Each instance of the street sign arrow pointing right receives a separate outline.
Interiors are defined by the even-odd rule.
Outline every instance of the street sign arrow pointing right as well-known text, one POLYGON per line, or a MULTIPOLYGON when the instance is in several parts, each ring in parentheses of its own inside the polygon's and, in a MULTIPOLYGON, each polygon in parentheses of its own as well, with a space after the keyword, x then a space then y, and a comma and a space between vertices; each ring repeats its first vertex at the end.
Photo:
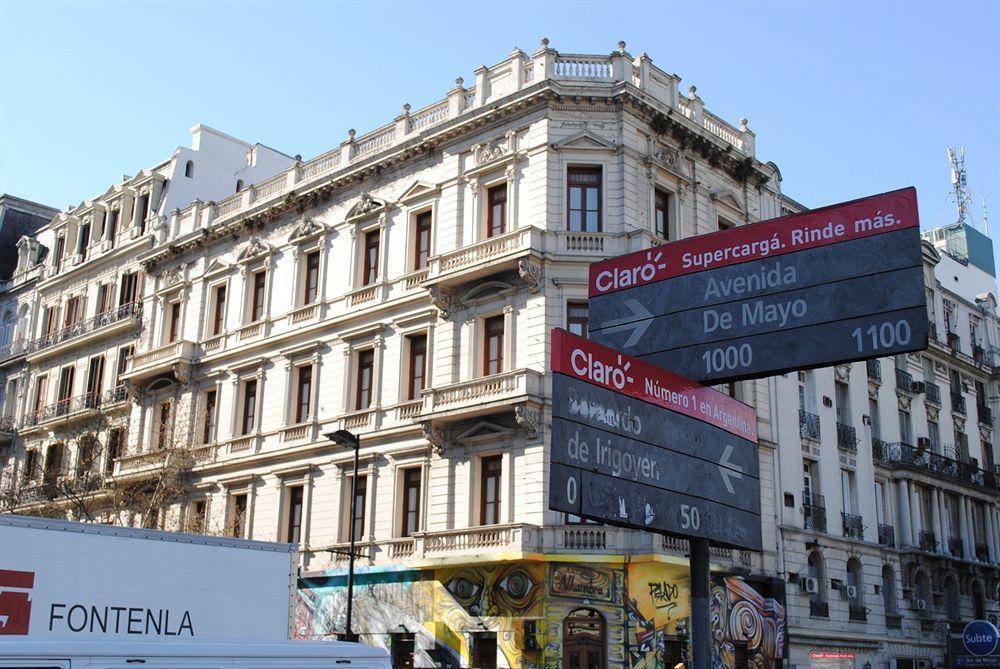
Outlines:
POLYGON ((719 463, 719 470, 727 490, 731 494, 736 494, 731 479, 732 477, 742 481, 742 467, 735 464, 730 461, 730 457, 733 451, 732 445, 727 444, 721 457, 719 463))
POLYGON ((652 315, 646 307, 636 299, 628 299, 623 302, 633 315, 607 321, 602 326, 607 333, 631 330, 631 334, 628 339, 622 346, 631 348, 637 344, 650 325, 652 315))

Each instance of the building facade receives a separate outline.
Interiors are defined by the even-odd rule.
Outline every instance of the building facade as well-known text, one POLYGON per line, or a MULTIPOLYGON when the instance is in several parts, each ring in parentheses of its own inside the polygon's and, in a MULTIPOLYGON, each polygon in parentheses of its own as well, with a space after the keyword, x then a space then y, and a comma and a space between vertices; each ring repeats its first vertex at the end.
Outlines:
MULTIPOLYGON (((309 161, 296 161, 228 197, 206 196, 183 208, 165 208, 145 240, 111 266, 138 268, 133 303, 142 306, 113 344, 128 346, 112 387, 122 394, 115 443, 99 467, 79 444, 106 444, 111 433, 87 427, 49 467, 52 446, 68 443, 54 423, 38 425, 38 387, 63 402, 62 366, 27 356, 10 364, 11 414, 23 421, 6 450, 5 480, 38 488, 50 470, 68 479, 96 480, 70 509, 109 514, 108 490, 162 480, 165 471, 183 470, 181 491, 138 519, 162 527, 300 543, 301 571, 297 635, 325 639, 342 633, 351 520, 360 555, 353 627, 365 642, 388 647, 398 667, 672 667, 680 657, 690 616, 685 541, 587 523, 546 509, 550 412, 549 335, 555 326, 587 334, 587 267, 592 261, 803 209, 782 193, 779 168, 756 158, 753 132, 708 113, 693 86, 682 96, 678 77, 626 52, 624 42, 610 55, 560 54, 544 41, 533 55, 517 50, 492 67, 479 67, 473 87, 459 79, 444 99, 356 137, 309 161), (354 481, 353 457, 323 436, 340 428, 360 435, 360 469, 354 481)), ((985 611, 996 609, 995 480, 985 463, 986 429, 962 451, 921 450, 960 464, 954 476, 921 465, 912 434, 893 431, 905 399, 915 426, 930 386, 897 388, 893 381, 924 368, 921 356, 732 384, 724 390, 758 408, 764 552, 713 550, 712 601, 717 665, 732 668, 808 663, 814 649, 840 648, 881 667, 900 659, 940 657, 942 646, 923 627, 925 619, 944 620, 936 595, 954 570, 960 618, 975 613, 977 588, 985 611), (843 524, 818 525, 816 508, 837 505, 840 475, 846 483, 843 524), (891 610, 880 608, 881 573, 891 567, 891 610), (932 550, 919 549, 926 531, 949 539, 932 550), (909 610, 922 574, 926 608, 909 610), (875 526, 899 528, 890 547, 875 526), (842 603, 829 593, 842 587, 855 595, 842 603), (961 557, 942 549, 961 537, 961 557)), ((955 368, 965 405, 989 402, 992 367, 946 344, 928 349, 942 388, 955 368)), ((937 308, 978 313, 982 347, 995 343, 995 302, 961 301, 941 274, 953 259, 927 245, 926 277, 937 308)), ((62 296, 76 283, 59 274, 10 287, 8 300, 28 307, 50 303, 45 280, 62 296)), ((46 253, 59 239, 23 239, 23 274, 47 275, 46 253)), ((937 410, 939 434, 961 431, 947 396, 937 410)), ((65 347, 79 368, 89 356, 80 340, 65 347)), ((47 312, 41 308, 27 331, 44 335, 47 312)), ((964 435, 986 415, 973 410, 960 425, 964 435)), ((97 291, 99 281, 81 276, 80 284, 97 291)))

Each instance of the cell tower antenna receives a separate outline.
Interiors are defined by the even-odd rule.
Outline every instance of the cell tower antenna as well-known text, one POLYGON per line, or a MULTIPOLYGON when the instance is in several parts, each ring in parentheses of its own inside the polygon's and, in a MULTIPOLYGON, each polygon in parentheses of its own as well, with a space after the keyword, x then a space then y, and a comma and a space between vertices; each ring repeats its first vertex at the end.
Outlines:
POLYGON ((953 190, 953 195, 958 211, 958 224, 967 224, 972 204, 971 194, 967 182, 967 175, 964 164, 965 158, 964 147, 959 147, 958 152, 949 146, 947 152, 951 168, 951 179, 953 190))
POLYGON ((983 217, 982 215, 985 234, 989 237, 988 214, 988 209, 987 202, 985 197, 983 197, 982 201, 983 217))

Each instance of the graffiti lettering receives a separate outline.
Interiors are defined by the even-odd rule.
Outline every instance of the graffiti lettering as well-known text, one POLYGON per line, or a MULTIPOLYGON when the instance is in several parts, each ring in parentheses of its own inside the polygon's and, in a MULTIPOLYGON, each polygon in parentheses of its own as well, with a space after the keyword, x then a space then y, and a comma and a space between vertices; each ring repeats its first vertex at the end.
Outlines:
POLYGON ((657 609, 664 610, 671 610, 677 606, 677 600, 679 593, 678 585, 664 581, 662 582, 652 582, 648 583, 649 592, 650 598, 657 609))

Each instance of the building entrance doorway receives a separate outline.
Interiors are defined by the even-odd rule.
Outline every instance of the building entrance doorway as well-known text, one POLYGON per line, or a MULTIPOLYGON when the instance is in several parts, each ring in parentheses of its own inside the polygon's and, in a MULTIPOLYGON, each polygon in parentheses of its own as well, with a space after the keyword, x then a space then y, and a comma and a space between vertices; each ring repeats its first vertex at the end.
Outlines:
POLYGON ((587 608, 580 608, 571 612, 563 621, 563 669, 606 669, 606 625, 603 616, 597 611, 587 608))

